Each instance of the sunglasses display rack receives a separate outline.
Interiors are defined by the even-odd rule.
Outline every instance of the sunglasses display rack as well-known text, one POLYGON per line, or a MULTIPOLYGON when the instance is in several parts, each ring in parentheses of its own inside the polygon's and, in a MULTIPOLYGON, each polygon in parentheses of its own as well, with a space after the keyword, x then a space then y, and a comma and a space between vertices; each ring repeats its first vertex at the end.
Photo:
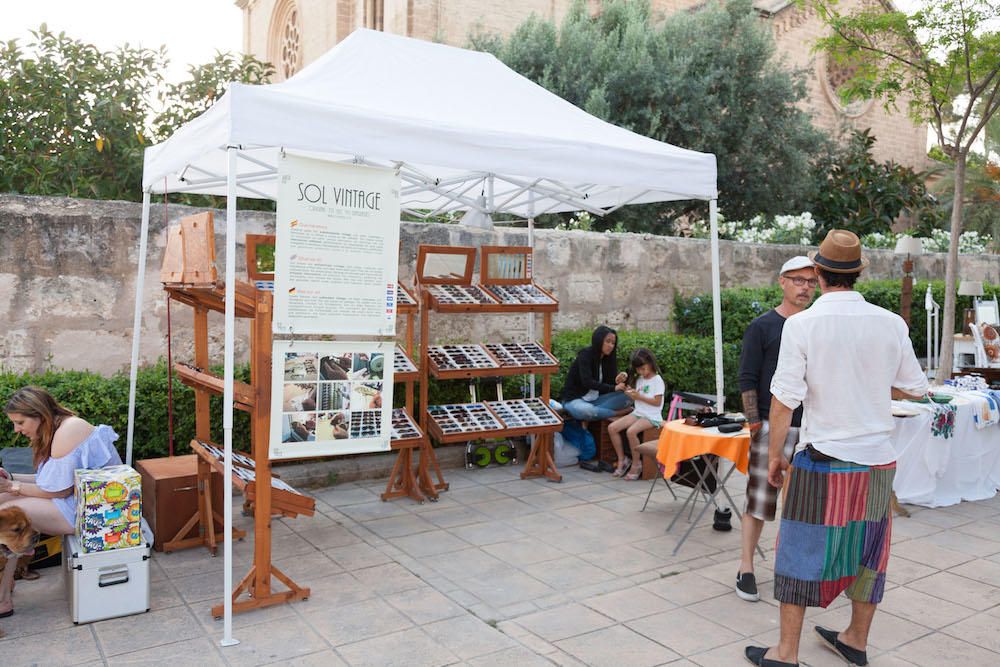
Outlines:
POLYGON ((395 348, 395 352, 393 365, 394 367, 394 381, 398 383, 403 382, 412 382, 417 380, 419 376, 418 369, 410 357, 402 347, 397 344, 395 348))
POLYGON ((401 314, 415 313, 419 306, 418 302, 412 292, 405 286, 401 283, 397 283, 396 302, 397 312, 401 314))
POLYGON ((394 445, 400 442, 407 441, 418 440, 424 436, 419 428, 407 412, 401 408, 395 408, 392 414, 391 441, 394 445))
POLYGON ((502 369, 514 369, 521 373, 531 373, 558 372, 559 361, 536 342, 530 343, 489 343, 485 345, 486 349, 499 363, 502 369))
POLYGON ((561 480, 552 456, 552 433, 561 428, 561 419, 547 407, 550 394, 551 375, 559 370, 558 360, 551 355, 552 314, 558 310, 558 302, 549 292, 534 284, 531 276, 532 252, 530 247, 485 246, 481 248, 481 285, 473 282, 477 248, 460 246, 420 245, 417 254, 416 285, 421 306, 420 404, 427 407, 421 412, 420 423, 426 433, 441 443, 469 442, 496 438, 531 436, 531 448, 521 478, 544 476, 554 481, 561 480), (431 313, 502 314, 539 313, 544 317, 542 342, 431 345, 429 320, 431 313), (470 390, 472 402, 467 404, 429 405, 427 381, 432 376, 439 379, 461 379, 531 374, 541 376, 541 398, 477 403, 474 388, 470 390))
POLYGON ((427 352, 430 374, 440 379, 457 379, 496 373, 501 365, 481 345, 467 344, 465 345, 450 345, 428 346, 427 352))
POLYGON ((427 413, 430 419, 429 427, 436 440, 443 443, 460 442, 487 437, 496 437, 504 433, 505 425, 482 403, 470 403, 466 404, 428 405, 427 413))
POLYGON ((562 420, 546 405, 539 398, 486 402, 487 407, 504 423, 506 429, 505 436, 514 437, 528 433, 540 433, 547 429, 550 433, 562 428, 562 420))
MULTIPOLYGON (((315 511, 315 500, 303 494, 278 478, 270 476, 272 509, 291 519, 299 515, 312 516, 315 511)), ((255 462, 250 456, 233 451, 233 484, 242 491, 246 499, 252 501, 257 495, 256 491, 257 479, 255 462)), ((203 458, 208 459, 212 468, 221 474, 224 473, 224 450, 213 443, 194 439, 191 443, 191 448, 203 458)))

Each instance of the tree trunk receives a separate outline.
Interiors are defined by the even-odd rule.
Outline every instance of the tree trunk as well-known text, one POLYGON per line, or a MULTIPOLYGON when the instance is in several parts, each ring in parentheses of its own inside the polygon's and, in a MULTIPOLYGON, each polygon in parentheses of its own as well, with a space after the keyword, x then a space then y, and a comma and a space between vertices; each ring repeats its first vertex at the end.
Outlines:
POLYGON ((940 363, 935 380, 939 384, 952 377, 954 340, 955 312, 957 297, 956 287, 957 279, 959 239, 961 233, 965 183, 966 161, 966 152, 961 151, 956 155, 955 168, 953 205, 952 207, 949 251, 946 264, 944 308, 942 318, 940 363))

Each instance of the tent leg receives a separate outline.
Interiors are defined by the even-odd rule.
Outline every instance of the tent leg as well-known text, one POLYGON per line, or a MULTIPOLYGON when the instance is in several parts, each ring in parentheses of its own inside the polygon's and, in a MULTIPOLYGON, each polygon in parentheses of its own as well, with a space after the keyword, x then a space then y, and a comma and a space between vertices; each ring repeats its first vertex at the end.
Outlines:
POLYGON ((136 286, 130 371, 126 456, 125 463, 131 466, 132 460, 137 380, 141 332, 142 309, 147 252, 151 197, 150 190, 143 191, 139 254, 137 267, 136 286))
POLYGON ((232 646, 240 643, 232 637, 233 595, 232 564, 232 443, 234 387, 235 289, 236 220, 237 150, 231 145, 227 150, 228 166, 227 177, 226 239, 225 297, 224 380, 224 398, 223 413, 224 447, 225 454, 223 483, 224 495, 224 631, 221 646, 232 646))
POLYGON ((724 409, 724 381, 721 303, 718 216, 717 199, 710 199, 709 204, 711 236, 712 292, 713 298, 713 318, 715 365, 717 412, 722 413, 724 409))

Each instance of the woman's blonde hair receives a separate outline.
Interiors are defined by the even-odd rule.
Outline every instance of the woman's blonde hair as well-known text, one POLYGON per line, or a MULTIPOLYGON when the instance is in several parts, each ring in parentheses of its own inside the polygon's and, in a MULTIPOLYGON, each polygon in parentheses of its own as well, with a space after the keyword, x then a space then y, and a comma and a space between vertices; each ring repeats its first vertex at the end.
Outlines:
POLYGON ((4 411, 7 415, 18 414, 31 418, 39 419, 40 423, 35 437, 31 439, 31 445, 33 449, 33 462, 36 468, 50 458, 54 433, 65 419, 76 414, 71 410, 60 405, 45 389, 35 386, 26 386, 14 392, 6 404, 4 411))

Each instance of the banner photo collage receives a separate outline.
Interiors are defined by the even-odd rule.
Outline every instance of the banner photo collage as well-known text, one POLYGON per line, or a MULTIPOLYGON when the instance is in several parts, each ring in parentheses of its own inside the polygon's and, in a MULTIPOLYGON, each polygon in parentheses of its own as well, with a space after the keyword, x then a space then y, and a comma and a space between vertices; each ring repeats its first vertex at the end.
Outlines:
POLYGON ((281 366, 272 386, 271 458, 298 458, 388 450, 391 430, 393 343, 286 341, 275 345, 275 366, 281 366))
POLYGON ((395 336, 399 233, 399 176, 392 170, 325 161, 283 152, 279 161, 275 243, 274 333, 288 335, 323 335, 348 338, 351 342, 316 342, 308 340, 275 340, 273 346, 270 454, 272 459, 324 456, 389 450, 391 433, 393 342, 364 342, 364 338, 395 336))

